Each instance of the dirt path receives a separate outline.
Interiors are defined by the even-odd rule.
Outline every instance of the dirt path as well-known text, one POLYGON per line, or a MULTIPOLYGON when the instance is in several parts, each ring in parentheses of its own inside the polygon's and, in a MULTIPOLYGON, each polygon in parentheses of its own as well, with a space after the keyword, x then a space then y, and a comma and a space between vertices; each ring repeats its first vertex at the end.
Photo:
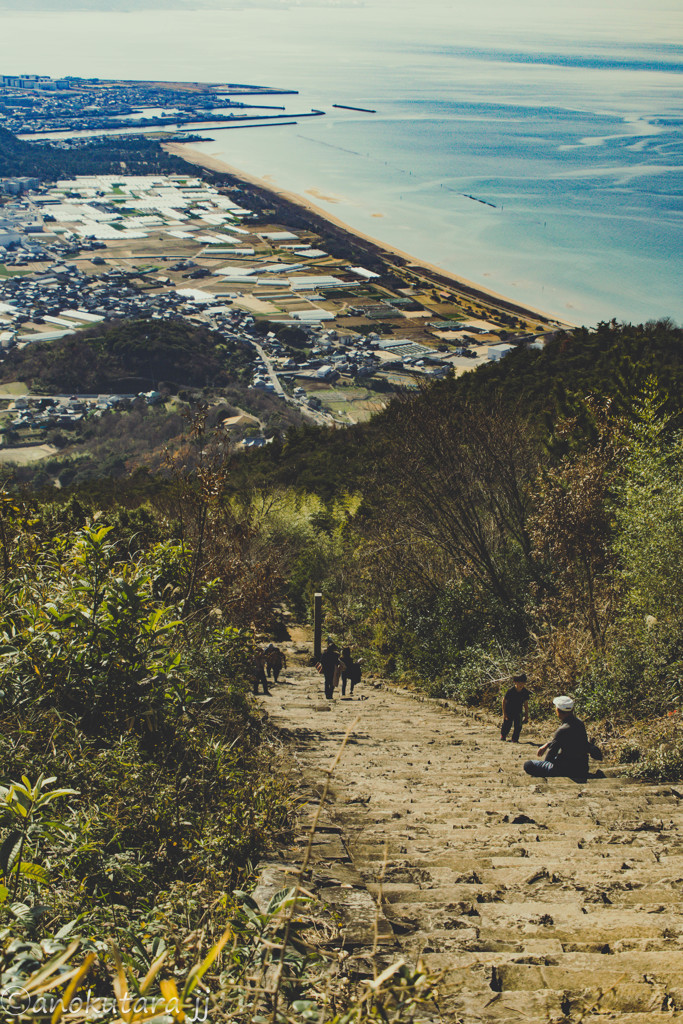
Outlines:
POLYGON ((445 708, 444 704, 361 683, 361 699, 324 701, 320 676, 311 668, 292 666, 264 702, 275 724, 290 735, 303 774, 314 780, 328 768, 351 721, 361 716, 334 778, 331 810, 345 849, 370 893, 377 899, 385 847, 388 851, 381 907, 394 929, 397 948, 410 960, 421 954, 429 967, 445 971, 440 1004, 444 1022, 596 1022, 683 1020, 683 920, 680 901, 683 884, 682 793, 672 786, 637 784, 616 776, 579 785, 567 780, 539 781, 523 775, 521 764, 545 738, 537 727, 526 727, 519 745, 501 743, 496 727, 445 708))

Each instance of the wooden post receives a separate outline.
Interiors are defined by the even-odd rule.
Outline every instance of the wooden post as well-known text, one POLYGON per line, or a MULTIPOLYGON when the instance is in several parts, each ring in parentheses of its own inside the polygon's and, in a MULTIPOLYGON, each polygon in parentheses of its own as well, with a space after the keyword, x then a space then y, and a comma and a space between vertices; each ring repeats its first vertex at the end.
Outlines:
POLYGON ((319 662, 322 652, 322 593, 316 592, 314 596, 314 650, 313 654, 315 662, 319 662))

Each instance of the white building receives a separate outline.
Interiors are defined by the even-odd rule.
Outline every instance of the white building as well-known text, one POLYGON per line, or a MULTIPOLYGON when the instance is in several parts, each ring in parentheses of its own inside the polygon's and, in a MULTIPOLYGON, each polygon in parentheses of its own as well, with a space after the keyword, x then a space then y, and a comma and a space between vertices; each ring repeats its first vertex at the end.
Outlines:
POLYGON ((515 346, 505 343, 500 343, 488 346, 488 359, 492 361, 497 361, 510 352, 515 346))

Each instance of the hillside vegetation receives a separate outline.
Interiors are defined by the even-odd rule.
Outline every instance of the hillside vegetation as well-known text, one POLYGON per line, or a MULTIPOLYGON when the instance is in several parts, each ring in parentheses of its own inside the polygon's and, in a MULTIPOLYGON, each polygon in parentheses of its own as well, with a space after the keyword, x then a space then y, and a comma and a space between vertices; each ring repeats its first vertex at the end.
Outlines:
POLYGON ((666 321, 637 327, 603 324, 595 333, 582 330, 558 336, 543 352, 519 351, 497 364, 398 398, 366 427, 328 434, 305 427, 243 465, 236 488, 251 480, 267 490, 297 488, 305 504, 315 492, 321 508, 305 525, 317 539, 302 546, 291 573, 304 587, 292 596, 303 611, 314 588, 326 594, 330 630, 365 647, 376 668, 469 703, 498 706, 501 678, 523 667, 532 679, 536 712, 545 711, 558 690, 576 694, 581 711, 626 738, 629 722, 640 721, 624 753, 637 771, 673 777, 683 774, 683 741, 676 728, 683 698, 683 443, 681 439, 683 332, 666 321), (356 496, 341 524, 333 511, 344 490, 356 496))
POLYGON ((426 974, 398 964, 396 977, 371 990, 341 981, 312 943, 316 925, 308 898, 288 889, 275 894, 264 913, 246 892, 262 854, 290 841, 291 786, 264 718, 250 699, 255 639, 272 633, 285 587, 278 550, 263 543, 258 506, 240 507, 226 499, 222 471, 209 460, 201 439, 196 451, 194 481, 186 479, 182 462, 158 505, 102 512, 73 499, 59 505, 3 497, 0 501, 0 684, 4 708, 0 750, 5 767, 0 792, 0 967, 4 981, 0 1004, 7 1018, 29 1024, 97 1019, 115 1023, 208 1018, 210 1006, 223 1019, 239 1022, 270 1019, 277 1003, 285 1020, 302 1024, 333 998, 335 1008, 323 1018, 330 1022, 378 1020, 399 1021, 431 988, 426 974))
MULTIPOLYGON (((276 551, 284 592, 296 615, 308 615, 314 590, 325 593, 329 631, 366 649, 369 664, 439 693, 473 703, 498 704, 500 678, 523 666, 532 678, 537 711, 545 709, 559 688, 579 695, 583 713, 614 724, 636 719, 673 726, 683 695, 683 594, 683 505, 681 415, 683 332, 667 322, 636 327, 604 324, 595 332, 581 330, 559 336, 543 351, 517 351, 500 363, 402 395, 366 426, 334 431, 299 427, 253 456, 232 456, 224 441, 216 440, 216 457, 225 474, 226 500, 256 516, 262 549, 276 551)), ((683 768, 683 745, 675 738, 661 771, 674 774, 683 768)), ((116 501, 126 500, 126 481, 118 481, 116 501)), ((643 733, 641 754, 652 747, 652 738, 643 733)), ((154 482, 148 479, 144 493, 154 501, 154 482)), ((630 758, 640 757, 637 737, 630 758)))
MULTIPOLYGON (((200 975, 224 1020, 271 1020, 279 1003, 284 1021, 408 1020, 430 981, 404 964, 387 996, 381 986, 361 1002, 298 937, 303 922, 285 920, 293 896, 282 892, 264 916, 243 892, 262 853, 287 840, 289 787, 268 730, 248 698, 255 639, 284 635, 283 605, 304 620, 316 590, 324 592, 327 632, 365 652, 365 672, 372 669, 466 704, 497 708, 503 677, 523 668, 529 674, 533 716, 544 716, 556 692, 572 693, 597 736, 641 778, 676 779, 683 777, 683 444, 680 394, 683 332, 666 322, 638 327, 607 326, 558 336, 543 353, 519 351, 499 364, 401 396, 364 428, 330 431, 299 427, 254 457, 238 456, 206 417, 198 417, 157 477, 144 473, 29 497, 6 482, 0 509, 2 753, 7 772, 1 793, 0 908, 4 975, 22 984, 53 956, 42 978, 58 978, 85 953, 95 992, 111 992, 110 970, 132 990, 190 994, 200 975), (280 980, 274 998, 262 992, 274 970, 280 980)), ((118 374, 143 374, 145 347, 122 326, 88 333, 105 369, 92 362, 93 384, 118 374)), ((187 334, 177 335, 157 368, 165 374, 191 372, 187 334)), ((199 377, 214 372, 215 340, 198 331, 199 377)), ((27 351, 35 363, 34 386, 63 361, 27 351)))
MULTIPOLYGON (((584 328, 559 333, 540 350, 520 347, 502 359, 456 378, 448 378, 427 389, 416 405, 428 417, 441 406, 459 408, 464 402, 485 410, 494 402, 523 416, 540 438, 551 438, 558 418, 576 415, 578 430, 591 430, 591 417, 587 413, 587 399, 610 400, 613 409, 628 415, 640 390, 650 379, 658 383, 666 397, 666 411, 677 420, 683 413, 683 330, 665 321, 637 326, 603 322, 594 332, 584 328)), ((401 421, 401 406, 395 406, 368 423, 331 434, 308 425, 290 433, 286 441, 252 456, 249 465, 248 481, 265 485, 301 486, 329 498, 339 483, 352 488, 356 479, 361 490, 368 475, 374 475, 378 457, 387 445, 387 423, 401 421)))
POLYGON ((51 342, 37 343, 11 350, 0 365, 0 382, 22 380, 37 392, 58 393, 105 393, 138 391, 156 388, 164 381, 176 390, 180 387, 221 387, 241 378, 248 372, 253 361, 252 349, 245 343, 232 342, 228 346, 221 335, 186 321, 134 320, 111 324, 103 324, 51 342))

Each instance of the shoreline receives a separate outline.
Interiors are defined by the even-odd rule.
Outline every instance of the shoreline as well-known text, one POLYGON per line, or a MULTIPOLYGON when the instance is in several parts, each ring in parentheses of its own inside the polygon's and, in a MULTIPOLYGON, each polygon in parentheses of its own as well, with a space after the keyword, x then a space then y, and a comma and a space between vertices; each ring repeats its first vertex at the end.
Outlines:
POLYGON ((228 174, 304 209, 350 235, 372 245, 381 253, 399 257, 408 266, 424 270, 472 296, 494 305, 500 304, 504 309, 515 309, 528 315, 532 319, 539 319, 560 327, 574 329, 576 325, 547 311, 543 311, 532 306, 519 303, 507 296, 498 293, 429 262, 415 257, 408 253, 375 237, 358 230, 302 195, 280 187, 271 181, 246 172, 229 164, 221 159, 202 152, 185 143, 171 142, 162 144, 162 148, 170 154, 211 171, 228 174))

